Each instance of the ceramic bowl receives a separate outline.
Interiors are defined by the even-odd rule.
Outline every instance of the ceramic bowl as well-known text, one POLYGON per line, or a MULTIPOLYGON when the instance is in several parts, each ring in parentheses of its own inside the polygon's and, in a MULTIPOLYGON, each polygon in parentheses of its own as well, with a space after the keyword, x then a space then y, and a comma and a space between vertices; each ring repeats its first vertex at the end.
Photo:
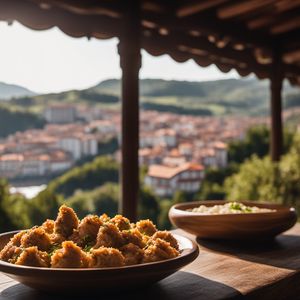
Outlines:
POLYGON ((182 203, 172 206, 169 212, 169 217, 173 225, 201 238, 216 239, 242 239, 271 238, 291 228, 297 222, 297 216, 294 208, 281 205, 266 203, 261 203, 246 201, 240 201, 247 206, 256 206, 260 208, 268 208, 274 210, 273 212, 238 214, 224 214, 212 215, 187 211, 187 209, 198 207, 201 205, 212 206, 225 204, 227 201, 199 201, 197 202, 182 203))

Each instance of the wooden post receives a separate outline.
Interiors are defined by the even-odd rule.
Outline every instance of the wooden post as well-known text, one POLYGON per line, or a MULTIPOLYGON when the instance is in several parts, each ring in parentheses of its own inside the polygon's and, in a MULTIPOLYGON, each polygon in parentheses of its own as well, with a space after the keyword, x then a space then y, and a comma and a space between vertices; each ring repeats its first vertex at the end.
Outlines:
POLYGON ((138 160, 139 138, 139 70, 141 66, 140 41, 140 9, 138 0, 129 0, 126 4, 126 10, 124 18, 125 23, 119 45, 120 64, 122 71, 121 95, 122 99, 122 125, 121 148, 122 156, 121 179, 121 200, 119 204, 119 211, 132 221, 136 221, 137 217, 137 210, 139 191, 139 165, 138 160))
POLYGON ((282 153, 283 147, 283 140, 282 117, 282 97, 281 93, 283 80, 283 72, 281 60, 281 56, 279 54, 275 54, 273 58, 273 63, 270 81, 271 99, 271 148, 270 146, 271 157, 273 161, 279 161, 282 153))

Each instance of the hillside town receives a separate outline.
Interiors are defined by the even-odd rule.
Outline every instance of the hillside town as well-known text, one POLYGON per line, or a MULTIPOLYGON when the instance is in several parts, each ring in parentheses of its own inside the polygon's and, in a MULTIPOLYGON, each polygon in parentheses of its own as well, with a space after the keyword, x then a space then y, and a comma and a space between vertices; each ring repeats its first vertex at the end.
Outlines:
MULTIPOLYGON (((148 167, 148 172, 145 178, 145 184, 151 186, 155 193, 160 196, 170 196, 177 190, 192 192, 199 190, 201 183, 205 176, 205 169, 210 167, 223 168, 227 166, 227 144, 230 140, 242 140, 248 128, 256 124, 266 122, 265 118, 241 117, 201 117, 153 111, 141 111, 140 122, 141 131, 140 140, 139 163, 148 167)), ((45 109, 43 116, 47 123, 43 129, 32 129, 21 132, 17 132, 0 141, 0 176, 8 178, 48 177, 54 175, 58 175, 68 170, 80 160, 97 155, 103 142, 111 138, 117 138, 121 146, 120 129, 121 120, 119 112, 115 110, 101 109, 85 105, 67 105, 52 105, 45 109)), ((112 155, 120 162, 120 149, 112 155)))

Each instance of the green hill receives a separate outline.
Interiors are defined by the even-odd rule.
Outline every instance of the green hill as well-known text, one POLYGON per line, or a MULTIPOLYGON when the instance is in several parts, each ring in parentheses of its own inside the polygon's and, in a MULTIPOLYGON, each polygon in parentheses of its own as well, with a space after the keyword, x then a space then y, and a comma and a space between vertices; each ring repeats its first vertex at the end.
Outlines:
MULTIPOLYGON (((266 80, 260 81, 253 78, 249 79, 233 79, 202 82, 196 82, 155 79, 144 79, 140 81, 141 108, 148 110, 167 111, 181 114, 204 115, 224 115, 231 114, 254 115, 260 115, 269 113, 269 82, 266 80)), ((11 104, 28 108, 32 111, 38 111, 47 105, 57 102, 76 103, 86 103, 93 104, 104 107, 119 108, 120 86, 120 80, 114 79, 110 79, 101 82, 97 85, 88 89, 82 90, 75 90, 54 94, 49 94, 19 98, 11 100, 11 104)), ((299 88, 294 88, 285 82, 283 95, 289 100, 285 107, 293 107, 298 106, 299 88)))

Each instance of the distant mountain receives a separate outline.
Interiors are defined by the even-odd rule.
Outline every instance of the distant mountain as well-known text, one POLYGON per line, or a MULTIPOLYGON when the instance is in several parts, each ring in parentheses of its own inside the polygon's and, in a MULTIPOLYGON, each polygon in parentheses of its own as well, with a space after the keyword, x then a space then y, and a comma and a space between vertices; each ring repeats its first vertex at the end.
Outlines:
POLYGON ((33 96, 37 94, 33 92, 26 88, 17 85, 0 82, 0 99, 3 100, 8 100, 12 98, 27 96, 33 96))
MULTIPOLYGON (((140 81, 141 108, 149 110, 168 111, 181 114, 204 115, 223 115, 232 114, 255 115, 261 115, 269 113, 270 102, 269 83, 267 80, 260 81, 252 78, 250 79, 233 79, 202 82, 196 82, 155 79, 144 79, 140 81)), ((60 93, 23 97, 11 100, 11 104, 30 107, 36 106, 43 107, 52 103, 58 102, 73 103, 88 103, 112 107, 116 107, 119 103, 121 85, 120 80, 114 79, 110 79, 101 82, 97 85, 88 89, 82 90, 74 90, 60 93)), ((298 106, 300 89, 291 86, 286 82, 284 86, 283 96, 290 100, 285 107, 298 106)))

